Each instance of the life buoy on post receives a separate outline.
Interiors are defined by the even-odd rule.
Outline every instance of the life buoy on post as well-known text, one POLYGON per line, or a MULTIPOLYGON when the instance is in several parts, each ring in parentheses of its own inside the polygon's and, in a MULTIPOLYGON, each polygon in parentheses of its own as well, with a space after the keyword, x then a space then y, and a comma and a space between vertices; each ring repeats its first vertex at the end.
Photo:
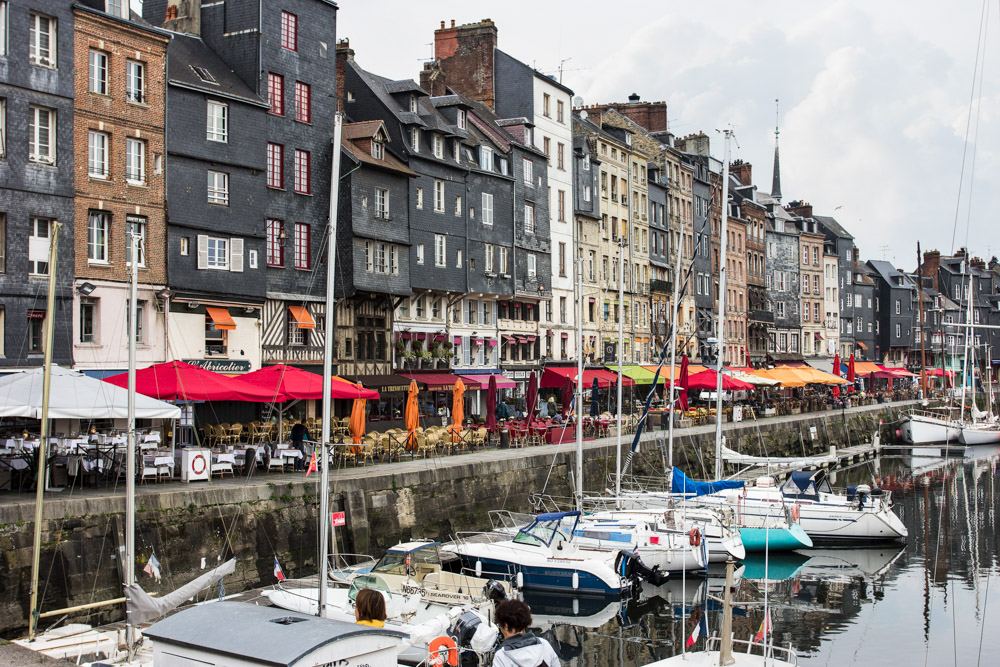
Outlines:
POLYGON ((692 528, 689 532, 689 541, 690 545, 696 547, 700 546, 701 542, 701 531, 697 528, 692 528))
POLYGON ((192 457, 190 464, 192 472, 197 475, 203 474, 207 468, 207 463, 203 454, 199 453, 192 457))
POLYGON ((456 641, 452 638, 447 636, 439 636, 428 643, 428 665, 449 665, 453 667, 457 667, 459 663, 458 658, 458 649, 456 641))

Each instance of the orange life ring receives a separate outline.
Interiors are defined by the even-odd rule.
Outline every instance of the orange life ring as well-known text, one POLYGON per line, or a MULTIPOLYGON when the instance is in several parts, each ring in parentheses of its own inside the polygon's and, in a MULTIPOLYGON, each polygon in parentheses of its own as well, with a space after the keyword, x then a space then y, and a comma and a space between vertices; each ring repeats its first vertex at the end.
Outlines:
POLYGON ((696 547, 700 546, 702 537, 699 528, 692 528, 689 532, 689 541, 690 545, 696 547))
POLYGON ((447 636, 439 636, 430 641, 428 645, 428 664, 433 665, 442 665, 446 664, 453 667, 457 667, 459 663, 458 658, 458 649, 456 641, 452 638, 447 636))

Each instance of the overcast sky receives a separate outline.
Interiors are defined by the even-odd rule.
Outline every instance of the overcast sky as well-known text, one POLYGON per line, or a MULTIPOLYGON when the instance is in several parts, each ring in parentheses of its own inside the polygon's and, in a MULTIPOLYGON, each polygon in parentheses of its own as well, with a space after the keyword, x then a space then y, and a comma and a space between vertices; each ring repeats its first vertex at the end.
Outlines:
MULTIPOLYGON (((722 144, 713 130, 732 124, 739 142, 733 154, 753 163, 756 185, 770 190, 775 120, 775 98, 780 98, 782 185, 785 202, 797 197, 812 202, 817 213, 835 215, 859 241, 863 257, 892 260, 909 269, 915 262, 916 242, 950 252, 982 4, 974 0, 944 3, 927 0, 887 2, 865 0, 816 3, 802 1, 659 3, 619 0, 612 2, 483 2, 476 0, 423 2, 339 0, 338 38, 349 37, 361 66, 388 77, 417 79, 423 61, 432 55, 433 32, 441 20, 465 23, 490 17, 498 24, 500 48, 547 73, 555 73, 563 61, 563 81, 588 103, 624 100, 633 91, 647 100, 667 100, 671 128, 678 136, 700 130, 713 134, 713 153, 722 157, 722 144)), ((969 239, 977 254, 1000 254, 1000 164, 1000 1, 989 8, 987 50, 969 239)), ((956 246, 965 243, 969 189, 962 195, 956 246)))

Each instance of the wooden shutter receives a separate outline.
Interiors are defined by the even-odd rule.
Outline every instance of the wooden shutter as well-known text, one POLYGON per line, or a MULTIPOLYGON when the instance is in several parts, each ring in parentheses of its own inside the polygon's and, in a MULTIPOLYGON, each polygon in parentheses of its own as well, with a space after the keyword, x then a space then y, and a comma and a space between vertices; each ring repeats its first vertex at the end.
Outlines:
POLYGON ((207 269, 208 257, 208 237, 205 235, 197 235, 197 269, 207 269))
POLYGON ((240 238, 230 238, 230 272, 244 272, 244 240, 240 238))

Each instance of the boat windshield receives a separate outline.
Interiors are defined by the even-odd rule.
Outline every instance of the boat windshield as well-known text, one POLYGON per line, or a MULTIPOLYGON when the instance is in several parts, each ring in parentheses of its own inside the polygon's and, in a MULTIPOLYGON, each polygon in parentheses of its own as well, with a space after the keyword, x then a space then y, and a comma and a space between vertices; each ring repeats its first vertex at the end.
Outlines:
POLYGON ((436 569, 440 567, 441 561, 436 542, 413 549, 405 550, 389 550, 379 561, 371 571, 375 573, 402 575, 414 574, 417 570, 436 569))
POLYGON ((566 541, 570 541, 579 518, 578 513, 569 513, 565 514, 540 515, 530 524, 519 531, 513 541, 519 544, 527 544, 537 546, 549 546, 557 538, 566 541))

